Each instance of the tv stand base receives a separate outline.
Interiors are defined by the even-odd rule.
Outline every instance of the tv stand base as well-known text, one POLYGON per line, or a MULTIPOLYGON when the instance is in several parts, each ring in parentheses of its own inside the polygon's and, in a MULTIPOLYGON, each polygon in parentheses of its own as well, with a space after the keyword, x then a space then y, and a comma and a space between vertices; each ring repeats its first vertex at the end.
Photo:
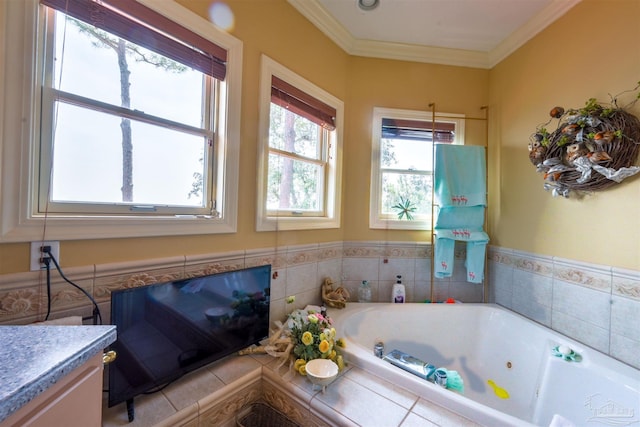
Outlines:
POLYGON ((134 401, 133 398, 126 401, 126 405, 128 420, 130 422, 134 421, 135 415, 134 401))

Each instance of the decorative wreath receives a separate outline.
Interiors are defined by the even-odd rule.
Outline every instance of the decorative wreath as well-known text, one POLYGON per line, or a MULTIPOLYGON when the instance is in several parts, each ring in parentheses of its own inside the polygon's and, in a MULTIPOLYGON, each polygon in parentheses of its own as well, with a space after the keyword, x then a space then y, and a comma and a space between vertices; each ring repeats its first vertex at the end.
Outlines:
MULTIPOLYGON (((640 119, 626 111, 640 99, 640 92, 626 107, 618 107, 617 102, 618 96, 612 97, 611 104, 601 104, 593 98, 589 99, 583 108, 565 110, 561 107, 554 107, 550 112, 551 120, 537 127, 529 142, 529 157, 537 171, 544 174, 544 189, 556 196, 568 197, 572 191, 579 193, 603 190, 617 184, 640 171, 640 166, 634 166, 640 150, 640 119), (557 128, 550 133, 546 128, 554 119, 558 120, 557 128)), ((640 81, 635 88, 625 93, 637 90, 640 86, 640 81)))

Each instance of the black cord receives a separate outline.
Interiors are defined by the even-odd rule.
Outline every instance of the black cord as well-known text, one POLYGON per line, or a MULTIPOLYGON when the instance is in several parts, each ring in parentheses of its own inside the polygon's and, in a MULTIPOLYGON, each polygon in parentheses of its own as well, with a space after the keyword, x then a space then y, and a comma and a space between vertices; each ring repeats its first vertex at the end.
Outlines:
POLYGON ((100 310, 96 302, 92 296, 85 290, 70 280, 66 277, 56 259, 51 252, 46 249, 42 251, 48 256, 43 257, 43 261, 47 267, 48 274, 47 275, 47 284, 49 296, 50 301, 50 286, 49 263, 49 259, 53 262, 57 269, 60 275, 65 281, 79 290, 91 301, 94 306, 94 324, 96 315, 99 321, 98 324, 102 326, 102 318, 100 310))
POLYGON ((50 264, 50 259, 51 258, 47 257, 42 259, 42 262, 45 264, 46 268, 46 275, 47 281, 46 279, 47 287, 47 313, 44 320, 48 320, 49 317, 51 312, 51 287, 50 264))

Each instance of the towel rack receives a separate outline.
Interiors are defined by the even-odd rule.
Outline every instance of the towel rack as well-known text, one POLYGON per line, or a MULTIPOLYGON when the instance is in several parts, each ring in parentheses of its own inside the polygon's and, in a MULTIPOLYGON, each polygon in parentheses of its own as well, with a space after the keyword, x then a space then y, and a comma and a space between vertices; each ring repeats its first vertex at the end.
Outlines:
MULTIPOLYGON (((434 302, 435 258, 435 211, 436 207, 435 200, 435 152, 436 146, 435 139, 432 137, 432 176, 431 201, 431 237, 430 241, 431 247, 431 263, 430 286, 430 300, 434 302)), ((489 138, 488 125, 489 106, 481 106, 480 108, 484 113, 484 117, 465 117, 465 120, 472 120, 483 121, 485 125, 484 140, 485 138, 485 177, 487 197, 484 220, 484 230, 489 234, 488 223, 489 204, 488 193, 488 188, 489 184, 488 177, 488 157, 489 147, 488 140, 489 138)), ((484 303, 488 302, 488 280, 489 276, 488 267, 488 248, 485 252, 483 285, 482 298, 484 303)), ((431 110, 432 120, 432 135, 435 135, 436 117, 436 104, 433 102, 428 105, 431 110)), ((438 118, 453 118, 450 117, 438 115, 438 118)))

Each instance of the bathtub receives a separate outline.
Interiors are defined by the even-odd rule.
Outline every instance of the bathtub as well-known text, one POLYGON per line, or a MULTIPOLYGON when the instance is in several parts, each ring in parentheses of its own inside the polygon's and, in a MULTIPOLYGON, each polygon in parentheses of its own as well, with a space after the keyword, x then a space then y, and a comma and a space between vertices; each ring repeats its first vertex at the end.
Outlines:
POLYGON ((330 309, 329 313, 339 336, 346 340, 344 352, 346 361, 408 390, 419 396, 486 426, 546 426, 564 419, 577 426, 640 425, 640 371, 569 338, 494 304, 422 304, 350 303, 344 310, 330 309), (464 382, 464 394, 443 388, 409 373, 374 356, 373 348, 376 341, 384 342, 385 353, 397 349, 435 366, 458 371, 464 382), (577 362, 554 356, 553 349, 560 345, 567 346, 583 359, 577 362))

